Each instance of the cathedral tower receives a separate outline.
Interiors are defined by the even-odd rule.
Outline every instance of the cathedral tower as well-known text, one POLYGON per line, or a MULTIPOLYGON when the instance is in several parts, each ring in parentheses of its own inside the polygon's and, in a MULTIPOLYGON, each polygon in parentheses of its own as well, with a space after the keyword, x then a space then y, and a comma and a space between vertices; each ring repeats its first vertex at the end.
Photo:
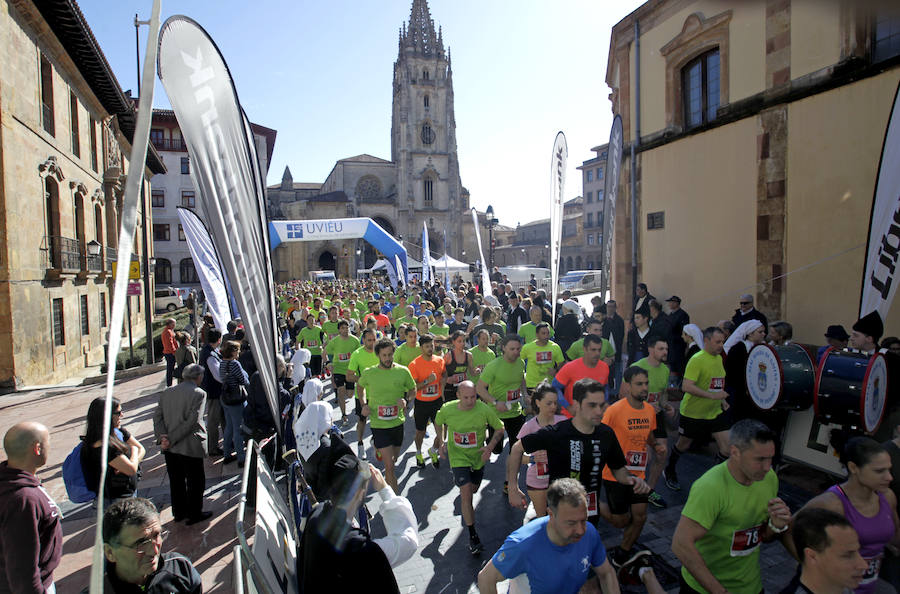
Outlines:
POLYGON ((419 243, 423 220, 428 224, 432 252, 443 253, 443 230, 447 229, 448 251, 454 257, 460 257, 463 215, 468 207, 468 197, 461 185, 457 153, 451 61, 449 49, 445 50, 440 28, 436 31, 426 0, 413 0, 409 21, 400 29, 398 57, 394 65, 391 140, 391 159, 397 166, 397 203, 401 232, 411 243, 419 243))

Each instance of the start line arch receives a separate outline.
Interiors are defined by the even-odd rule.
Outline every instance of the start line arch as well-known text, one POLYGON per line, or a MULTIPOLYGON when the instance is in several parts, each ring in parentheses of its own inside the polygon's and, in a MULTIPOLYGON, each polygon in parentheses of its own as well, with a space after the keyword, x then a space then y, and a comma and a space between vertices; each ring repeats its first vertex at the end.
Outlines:
POLYGON ((322 241, 352 239, 363 239, 386 256, 387 261, 393 268, 396 255, 404 271, 396 271, 398 278, 405 280, 409 278, 409 272, 407 251, 401 243, 370 218, 343 218, 341 219, 295 220, 278 220, 269 222, 270 248, 273 250, 283 243, 306 241, 322 241))

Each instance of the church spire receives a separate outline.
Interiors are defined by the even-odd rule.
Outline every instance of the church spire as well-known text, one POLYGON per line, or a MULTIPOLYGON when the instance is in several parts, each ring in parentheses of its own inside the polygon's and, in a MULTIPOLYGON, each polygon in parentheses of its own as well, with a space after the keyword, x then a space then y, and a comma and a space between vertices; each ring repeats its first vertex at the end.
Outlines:
POLYGON ((411 8, 409 23, 401 37, 401 47, 409 50, 418 55, 426 57, 442 57, 444 52, 442 36, 435 31, 434 22, 431 18, 427 0, 413 0, 411 8))

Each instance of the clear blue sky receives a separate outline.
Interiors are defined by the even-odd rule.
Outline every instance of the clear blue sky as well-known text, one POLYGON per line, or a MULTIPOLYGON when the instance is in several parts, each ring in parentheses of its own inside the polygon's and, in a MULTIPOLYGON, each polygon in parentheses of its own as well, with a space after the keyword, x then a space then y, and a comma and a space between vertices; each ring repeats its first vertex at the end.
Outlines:
MULTIPOLYGON (((565 131, 569 148, 566 199, 581 195, 580 172, 574 168, 593 155, 589 148, 607 142, 612 118, 605 77, 611 27, 638 6, 640 1, 564 0, 549 2, 542 0, 429 0, 431 15, 452 52, 458 149, 462 182, 470 191, 472 204, 482 211, 491 203, 501 223, 512 226, 549 216, 550 155, 556 131, 565 131)), ((398 29, 409 17, 411 0, 246 1, 228 0, 162 0, 163 20, 174 14, 186 14, 200 23, 217 43, 231 70, 242 103, 251 121, 278 130, 268 183, 278 183, 287 164, 296 182, 323 182, 336 160, 365 152, 390 160, 392 69, 398 50, 398 29)), ((124 90, 136 88, 134 15, 149 19, 151 0, 79 0, 80 6, 124 90)), ((169 108, 163 88, 157 82, 154 106, 169 108)), ((148 30, 141 26, 141 64, 148 30)))

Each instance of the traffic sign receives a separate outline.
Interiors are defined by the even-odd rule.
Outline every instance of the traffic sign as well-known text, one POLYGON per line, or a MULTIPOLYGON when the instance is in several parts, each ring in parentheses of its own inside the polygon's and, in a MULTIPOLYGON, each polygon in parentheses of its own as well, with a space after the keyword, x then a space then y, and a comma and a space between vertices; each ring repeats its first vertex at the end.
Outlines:
POLYGON ((142 293, 142 286, 140 282, 129 282, 127 286, 127 296, 140 296, 142 293))
MULTIPOLYGON (((129 280, 140 280, 141 278, 140 261, 131 261, 129 268, 129 280)), ((112 262, 112 271, 114 278, 117 270, 117 262, 112 262)))

